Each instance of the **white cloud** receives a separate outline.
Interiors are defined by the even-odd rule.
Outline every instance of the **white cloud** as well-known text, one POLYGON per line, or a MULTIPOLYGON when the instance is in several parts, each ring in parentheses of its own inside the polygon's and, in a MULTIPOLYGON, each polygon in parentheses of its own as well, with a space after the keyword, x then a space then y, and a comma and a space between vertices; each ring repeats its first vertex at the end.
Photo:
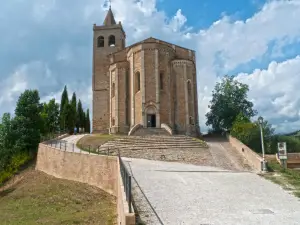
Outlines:
POLYGON ((12 74, 8 75, 4 82, 0 82, 0 114, 7 112, 13 113, 14 108, 19 95, 27 89, 36 89, 40 90, 40 93, 43 93, 43 89, 47 89, 47 87, 52 87, 57 85, 56 79, 52 74, 50 70, 47 65, 42 62, 38 61, 34 61, 29 63, 18 66, 16 70, 12 74))
POLYGON ((282 132, 287 129, 290 124, 292 126, 296 124, 300 126, 300 89, 299 91, 300 83, 300 56, 279 63, 271 62, 266 70, 256 70, 251 74, 240 73, 236 78, 236 79, 244 83, 248 84, 250 89, 249 96, 254 102, 256 107, 262 116, 266 117, 268 120, 276 122, 280 121, 284 123, 277 124, 277 130, 282 132))

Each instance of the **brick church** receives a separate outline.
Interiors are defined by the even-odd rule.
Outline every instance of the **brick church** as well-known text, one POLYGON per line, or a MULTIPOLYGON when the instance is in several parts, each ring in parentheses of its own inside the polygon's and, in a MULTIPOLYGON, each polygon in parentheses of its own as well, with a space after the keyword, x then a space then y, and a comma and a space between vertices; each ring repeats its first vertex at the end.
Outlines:
POLYGON ((188 49, 160 40, 151 37, 126 47, 126 35, 122 26, 121 22, 117 23, 110 7, 105 18, 103 25, 99 26, 94 23, 93 32, 93 76, 92 80, 93 96, 93 133, 115 133, 128 134, 130 131, 135 130, 139 127, 144 129, 163 128, 172 132, 172 134, 183 134, 193 136, 199 135, 200 131, 198 119, 198 107, 195 51, 188 49))

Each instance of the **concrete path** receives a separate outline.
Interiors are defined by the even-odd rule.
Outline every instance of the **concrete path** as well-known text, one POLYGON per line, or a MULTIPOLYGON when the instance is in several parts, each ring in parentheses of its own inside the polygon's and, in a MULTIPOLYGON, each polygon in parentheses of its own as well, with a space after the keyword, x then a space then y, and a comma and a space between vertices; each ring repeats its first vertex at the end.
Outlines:
POLYGON ((145 216, 145 210, 150 210, 146 216, 147 224, 184 225, 182 224, 193 225, 266 225, 270 224, 275 225, 281 225, 285 224, 292 225, 300 224, 300 201, 295 197, 285 191, 275 184, 253 173, 226 170, 214 167, 190 165, 172 162, 152 161, 144 159, 134 159, 124 158, 125 163, 132 172, 135 181, 136 181, 134 193, 138 206, 145 216))
POLYGON ((67 137, 60 140, 53 140, 48 142, 48 144, 49 144, 56 147, 56 148, 60 149, 64 151, 80 153, 84 154, 88 154, 90 153, 80 150, 76 145, 76 144, 80 139, 86 135, 87 134, 83 134, 79 135, 71 135, 67 137))

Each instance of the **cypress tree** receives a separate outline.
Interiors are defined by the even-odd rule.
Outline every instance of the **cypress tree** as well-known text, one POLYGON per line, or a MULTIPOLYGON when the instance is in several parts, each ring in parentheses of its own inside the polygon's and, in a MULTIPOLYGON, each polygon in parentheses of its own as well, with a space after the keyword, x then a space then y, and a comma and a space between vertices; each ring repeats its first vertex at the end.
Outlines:
POLYGON ((66 114, 67 113, 63 112, 66 108, 65 105, 69 104, 68 94, 67 90, 67 86, 65 86, 63 91, 62 94, 60 108, 60 126, 61 130, 65 130, 66 126, 66 120, 65 116, 66 114))
POLYGON ((90 126, 90 120, 89 113, 89 109, 87 109, 85 121, 85 132, 90 133, 90 129, 91 131, 90 126))
POLYGON ((76 93, 74 92, 72 96, 71 103, 72 110, 71 110, 74 115, 73 114, 74 121, 73 123, 74 125, 73 129, 75 126, 78 127, 77 122, 77 106, 76 93))
POLYGON ((83 120, 83 112, 81 100, 79 99, 77 107, 77 120, 78 130, 80 129, 78 128, 82 128, 84 127, 83 120))

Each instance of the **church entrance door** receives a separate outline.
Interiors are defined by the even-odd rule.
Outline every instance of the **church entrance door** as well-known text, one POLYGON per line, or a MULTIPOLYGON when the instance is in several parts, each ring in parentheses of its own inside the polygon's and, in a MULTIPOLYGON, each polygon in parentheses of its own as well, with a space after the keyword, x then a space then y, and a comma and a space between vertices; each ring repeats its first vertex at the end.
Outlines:
POLYGON ((154 127, 152 128, 156 127, 156 115, 154 114, 147 114, 147 127, 154 127))

